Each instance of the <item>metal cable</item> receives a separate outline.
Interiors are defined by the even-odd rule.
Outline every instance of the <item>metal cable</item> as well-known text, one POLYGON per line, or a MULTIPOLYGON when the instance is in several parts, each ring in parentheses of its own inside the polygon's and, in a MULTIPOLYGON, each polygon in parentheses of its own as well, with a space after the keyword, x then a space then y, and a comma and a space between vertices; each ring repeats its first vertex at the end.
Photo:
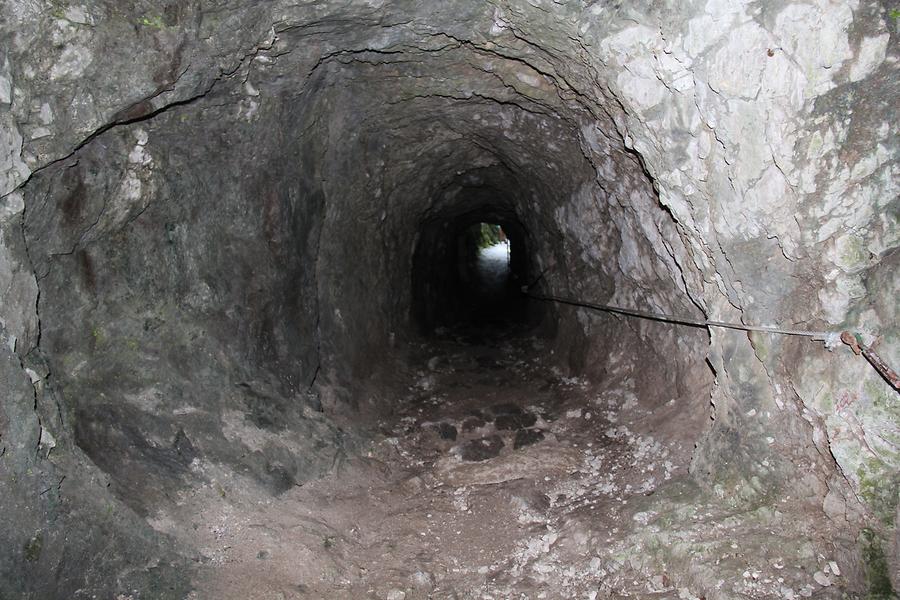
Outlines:
POLYGON ((611 305, 598 304, 562 297, 533 293, 523 289, 525 295, 538 300, 549 301, 603 311, 627 315, 652 320, 695 327, 715 327, 749 331, 808 337, 821 340, 840 335, 839 331, 830 332, 786 329, 770 326, 747 325, 713 320, 701 320, 671 315, 624 308, 611 305))
POLYGON ((694 327, 716 327, 737 330, 806 337, 816 340, 824 341, 825 347, 830 351, 842 343, 848 345, 856 355, 861 354, 896 391, 900 392, 900 376, 881 359, 871 346, 864 345, 861 334, 848 331, 817 331, 786 329, 770 326, 747 325, 706 319, 702 320, 676 316, 667 314, 629 309, 611 305, 597 304, 564 297, 531 293, 528 285, 521 289, 525 296, 539 300, 552 302, 668 323, 694 327))

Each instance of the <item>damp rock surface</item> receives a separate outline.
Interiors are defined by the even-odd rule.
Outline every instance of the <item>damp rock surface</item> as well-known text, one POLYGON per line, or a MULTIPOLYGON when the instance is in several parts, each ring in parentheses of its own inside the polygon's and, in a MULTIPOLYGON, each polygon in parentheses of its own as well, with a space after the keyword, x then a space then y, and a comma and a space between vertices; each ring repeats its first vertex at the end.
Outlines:
POLYGON ((476 461, 484 461, 498 456, 505 444, 500 436, 495 434, 490 436, 469 440, 459 449, 459 455, 462 460, 471 462, 476 461))
POLYGON ((514 440, 514 449, 518 449, 530 445, 537 443, 543 440, 545 436, 542 430, 538 429, 522 429, 517 431, 514 440))

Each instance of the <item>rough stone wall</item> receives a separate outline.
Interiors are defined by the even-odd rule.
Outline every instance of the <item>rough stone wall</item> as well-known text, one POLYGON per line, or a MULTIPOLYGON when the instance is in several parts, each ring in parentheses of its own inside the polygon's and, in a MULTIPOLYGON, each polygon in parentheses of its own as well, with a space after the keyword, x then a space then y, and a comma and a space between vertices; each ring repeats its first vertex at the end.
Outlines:
POLYGON ((25 228, 30 254, 42 291, 39 311, 44 321, 41 348, 63 396, 71 401, 77 441, 105 470, 117 472, 129 505, 145 513, 159 495, 170 494, 165 478, 191 469, 198 455, 236 464, 249 453, 251 469, 276 490, 316 472, 315 464, 330 465, 331 455, 311 456, 298 447, 298 439, 319 435, 296 422, 295 440, 277 439, 290 421, 305 421, 304 410, 317 408, 305 394, 318 367, 315 309, 314 260, 321 215, 301 170, 290 169, 290 180, 284 178, 286 158, 303 162, 288 142, 253 148, 251 132, 223 119, 212 96, 209 107, 196 112, 175 111, 141 125, 124 126, 104 134, 57 167, 46 170, 31 181, 25 228), (263 428, 262 441, 249 441, 245 420, 263 428), (151 473, 158 477, 150 493, 142 492, 151 473), (277 161, 267 154, 276 148, 277 161))
MULTIPOLYGON (((692 293, 709 315, 822 330, 854 327, 883 336, 879 351, 897 364, 896 303, 883 299, 896 297, 897 197, 897 132, 889 90, 896 89, 896 15, 879 3, 812 2, 795 4, 710 2, 688 11, 683 5, 657 8, 635 26, 588 25, 584 38, 600 48, 601 61, 617 74, 609 87, 626 108, 621 127, 627 143, 639 152, 658 186, 660 201, 673 213, 696 266, 704 273, 702 288, 691 286, 692 293)), ((739 473, 745 482, 747 465, 759 465, 761 481, 805 474, 801 489, 838 524, 850 517, 857 497, 876 514, 888 546, 896 538, 897 482, 898 473, 896 393, 863 362, 840 350, 831 355, 805 341, 750 337, 752 347, 732 333, 713 332, 710 360, 717 374, 716 423, 695 457, 695 472, 709 472, 722 494, 736 492, 718 473, 739 473), (769 468, 796 450, 798 439, 812 440, 816 449, 790 459, 790 464, 769 468), (721 462, 723 447, 744 457, 728 467, 721 462), (826 467, 835 457, 838 475, 826 467), (809 424, 796 423, 797 413, 809 424)))
MULTIPOLYGON (((0 277, 4 378, 15 392, 0 403, 0 465, 14 481, 9 494, 23 498, 15 514, 38 529, 53 519, 42 487, 60 472, 79 486, 93 475, 77 444, 95 436, 78 422, 143 423, 130 437, 149 441, 128 460, 171 466, 159 481, 189 476, 192 451, 239 463, 227 448, 247 423, 234 416, 263 405, 252 431, 263 430, 273 404, 295 435, 311 429, 335 439, 304 393, 320 367, 329 385, 351 387, 370 374, 372 353, 409 324, 409 274, 418 222, 460 171, 498 165, 524 181, 517 209, 535 238, 535 268, 548 270, 547 291, 710 318, 826 330, 855 327, 883 337, 878 352, 899 365, 897 338, 896 14, 878 2, 712 2, 519 2, 371 2, 200 6, 183 2, 3 2, 0 12, 0 277), (216 418, 173 419, 185 388, 216 418), (34 450, 40 439, 65 446, 75 459, 57 463, 34 450), (128 404, 88 398, 100 381, 128 404), (25 367, 40 387, 30 393, 25 367), (177 373, 166 389, 152 386, 177 373), (241 374, 223 383, 222 370, 241 374)), ((801 340, 713 331, 707 336, 560 308, 557 350, 575 370, 613 371, 607 348, 634 348, 634 357, 685 357, 644 385, 654 399, 667 384, 703 422, 707 411, 703 354, 715 372, 713 420, 694 454, 694 475, 719 496, 754 502, 788 494, 822 511, 851 537, 864 524, 863 544, 897 562, 898 416, 895 393, 860 359, 801 340)), ((308 448, 270 438, 242 442, 257 453, 256 474, 274 485, 308 467, 291 463, 308 448)), ((22 548, 32 540, 9 524, 11 538, 22 548)), ((115 426, 96 439, 93 459, 109 441, 115 426)), ((49 572, 66 560, 56 556, 38 564, 49 572)), ((126 474, 128 462, 100 465, 126 474)), ((138 511, 153 500, 130 502, 138 511)))

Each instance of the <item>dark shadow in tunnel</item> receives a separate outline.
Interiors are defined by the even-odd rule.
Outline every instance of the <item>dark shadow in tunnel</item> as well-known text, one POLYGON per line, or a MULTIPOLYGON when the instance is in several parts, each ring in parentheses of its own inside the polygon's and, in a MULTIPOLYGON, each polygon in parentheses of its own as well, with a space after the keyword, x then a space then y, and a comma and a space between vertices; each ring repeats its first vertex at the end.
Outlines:
POLYGON ((528 281, 532 263, 529 234, 514 211, 503 203, 467 206, 465 212, 437 216, 425 221, 420 228, 413 261, 412 283, 413 295, 412 315, 422 333, 431 335, 449 330, 474 342, 482 340, 489 336, 509 335, 527 332, 541 321, 541 305, 528 302, 521 292, 521 287, 528 281), (493 227, 497 234, 497 244, 487 244, 483 233, 485 227, 493 227))
POLYGON ((459 283, 458 293, 462 304, 460 319, 464 324, 479 326, 502 324, 517 316, 509 313, 518 309, 519 291, 517 285, 518 275, 511 270, 512 243, 500 224, 478 222, 468 226, 457 239, 457 264, 459 283))

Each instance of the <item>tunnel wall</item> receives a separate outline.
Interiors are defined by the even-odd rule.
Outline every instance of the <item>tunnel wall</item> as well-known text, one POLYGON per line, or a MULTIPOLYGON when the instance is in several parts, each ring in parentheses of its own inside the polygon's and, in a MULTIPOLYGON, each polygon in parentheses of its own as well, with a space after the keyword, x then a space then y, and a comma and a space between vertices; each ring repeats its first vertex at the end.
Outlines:
MULTIPOLYGON (((897 22, 884 3, 821 2, 614 4, 445 3, 437 7, 410 3, 291 6, 277 2, 254 8, 226 2, 216 13, 172 1, 162 9, 134 3, 66 5, 4 2, 0 64, 0 280, 5 384, 14 392, 2 400, 2 467, 13 484, 3 493, 21 499, 5 526, 15 544, 24 548, 33 538, 18 522, 61 535, 60 514, 73 519, 82 496, 72 493, 72 506, 52 505, 39 491, 59 484, 60 472, 74 485, 95 473, 74 442, 73 393, 95 387, 60 360, 90 352, 94 374, 105 358, 125 361, 144 324, 135 319, 153 298, 183 298, 171 321, 171 340, 195 333, 223 363, 238 367, 253 355, 256 397, 291 398, 282 366, 308 386, 323 358, 324 383, 344 388, 368 373, 371 352, 408 320, 409 270, 387 264, 385 256, 409 267, 417 214, 408 202, 431 197, 455 175, 440 164, 481 166, 531 151, 536 128, 511 124, 536 112, 564 116, 565 128, 579 131, 574 164, 590 164, 588 175, 534 178, 566 182, 565 192, 536 188, 519 195, 529 232, 540 231, 533 249, 537 270, 549 265, 547 291, 721 319, 832 330, 852 326, 882 338, 879 350, 897 365, 897 177, 895 121, 897 22), (48 253, 69 251, 86 214, 60 226, 63 215, 39 210, 65 203, 65 172, 78 172, 99 156, 110 179, 97 175, 98 195, 133 194, 103 218, 88 251, 54 258, 76 279, 70 283, 46 268, 48 253), (227 223, 203 225, 195 233, 232 241, 232 252, 201 258, 173 280, 143 249, 187 245, 188 225, 216 218, 185 208, 221 201, 257 228, 248 238, 227 223), (232 184, 257 200, 271 197, 272 228, 232 188, 187 189, 189 177, 215 182, 229 171, 186 148, 179 163, 175 149, 205 138, 218 120, 224 129, 247 122, 227 159, 232 184), (263 248, 253 236, 261 230, 276 239, 330 240, 317 248, 315 310, 308 261, 285 259, 293 250, 263 248), (125 295, 91 299, 87 263, 98 270, 97 285, 133 269, 158 269, 160 281, 131 282, 125 295), (251 277, 259 289, 199 289, 204 271, 251 277), (300 146, 263 158, 260 132, 282 131, 300 146), (396 129, 388 113, 367 109, 402 99, 408 137, 378 134, 396 129), (346 88, 328 87, 349 64, 370 95, 348 99, 346 88), (362 211, 346 199, 374 189, 372 177, 386 181, 381 199, 362 211), (98 354, 92 321, 115 325, 108 354, 98 354), (72 347, 59 331, 77 306, 79 342, 72 347), (44 251, 25 242, 38 221, 48 234, 44 251), (319 105, 295 91, 320 77, 319 105), (387 251, 366 255, 357 244, 369 234, 387 251), (46 458, 51 439, 72 454, 55 462, 46 458), (294 157, 300 167, 268 176, 285 155, 294 157), (223 298, 248 312, 212 315, 223 298), (498 120, 479 138, 473 115, 498 120), (216 328, 241 331, 240 345, 216 336, 216 328), (467 125, 452 128, 429 122, 436 113, 467 125), (441 129, 429 146, 401 145, 441 129), (202 106, 211 112, 192 128, 177 117, 194 119, 202 106), (481 99, 493 110, 455 109, 481 99), (334 268, 362 258, 353 274, 334 268), (387 73, 402 85, 373 85, 387 73), (501 133, 519 128, 518 147, 501 133), (373 287, 398 293, 367 297, 373 287), (169 215, 180 224, 164 235, 169 215), (380 125, 364 136, 366 120, 380 125)), ((807 342, 719 331, 689 333, 558 307, 557 351, 574 371, 636 377, 650 390, 670 384, 704 423, 692 471, 715 495, 756 502, 788 490, 827 515, 849 538, 866 523, 896 566, 896 484, 898 471, 896 394, 860 359, 807 342), (662 358, 686 352, 686 368, 664 367, 651 379, 636 361, 611 361, 609 347, 643 349, 662 358), (706 354, 715 373, 711 423, 706 392, 690 396, 706 354)), ((71 558, 50 556, 5 567, 10 574, 29 568, 79 574, 71 558)), ((159 426, 159 436, 177 457, 175 422, 159 426)), ((245 411, 246 393, 227 400, 224 391, 208 400, 245 411)), ((127 552, 147 553, 154 543, 150 531, 127 552)), ((166 349, 175 373, 186 351, 166 349)), ((553 149, 532 159, 548 170, 553 149)), ((300 429, 315 420, 306 413, 292 417, 300 429)), ((225 437, 211 430, 204 439, 210 448, 225 437)), ((218 363, 191 353, 190 365, 218 363)))
POLYGON ((304 164, 300 149, 276 142, 277 159, 244 144, 251 135, 234 124, 221 128, 222 116, 215 108, 195 114, 170 115, 143 126, 124 127, 104 135, 62 164, 47 170, 32 182, 34 196, 23 228, 43 293, 37 308, 44 318, 41 347, 60 393, 72 401, 71 418, 79 445, 107 470, 121 474, 123 493, 139 511, 154 503, 154 494, 168 493, 165 477, 189 469, 197 456, 216 456, 227 462, 240 462, 240 454, 254 455, 252 470, 274 487, 288 486, 295 476, 306 478, 331 458, 304 456, 274 439, 267 448, 243 440, 245 420, 262 427, 271 438, 318 405, 306 395, 318 368, 314 259, 321 222, 321 192, 310 185, 312 174, 290 166, 304 164), (169 465, 149 487, 147 475, 160 460, 169 465))

